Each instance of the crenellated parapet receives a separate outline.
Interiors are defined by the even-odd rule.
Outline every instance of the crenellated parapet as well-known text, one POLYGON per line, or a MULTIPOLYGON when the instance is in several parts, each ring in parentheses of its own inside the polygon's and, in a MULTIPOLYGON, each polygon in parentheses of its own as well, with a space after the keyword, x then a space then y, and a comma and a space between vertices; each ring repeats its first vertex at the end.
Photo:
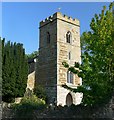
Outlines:
POLYGON ((61 14, 63 13, 57 12, 51 16, 48 17, 44 20, 40 22, 40 27, 41 27, 51 22, 52 22, 57 19, 60 20, 65 21, 69 23, 71 23, 75 25, 79 26, 80 24, 78 19, 72 19, 74 18, 61 14))

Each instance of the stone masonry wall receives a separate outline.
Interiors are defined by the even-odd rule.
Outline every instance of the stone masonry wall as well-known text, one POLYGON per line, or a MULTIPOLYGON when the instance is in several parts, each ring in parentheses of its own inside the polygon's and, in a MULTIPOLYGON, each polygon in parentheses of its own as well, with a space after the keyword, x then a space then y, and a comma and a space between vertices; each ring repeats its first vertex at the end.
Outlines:
POLYGON ((39 51, 38 66, 37 64, 36 80, 37 84, 43 85, 46 90, 46 91, 48 98, 48 102, 51 103, 55 100, 56 100, 57 92, 56 86, 57 82, 56 83, 57 75, 57 46, 56 42, 57 30, 56 21, 54 21, 50 23, 45 25, 44 26, 40 25, 40 40, 39 51), (50 34, 50 43, 47 43, 47 32, 51 33, 50 34))
MULTIPOLYGON (((69 83, 67 83, 67 71, 68 71, 62 64, 63 61, 66 61, 70 66, 74 66, 74 63, 77 62, 81 62, 81 57, 80 40, 80 25, 78 20, 75 21, 75 22, 70 18, 66 16, 64 20, 63 17, 61 13, 57 13, 58 17, 59 18, 57 22, 57 102, 58 106, 60 104, 64 106, 66 103, 66 97, 69 92, 70 94, 70 91, 65 89, 61 87, 62 84, 66 84, 71 87, 75 87, 81 84, 82 84, 80 79, 77 75, 73 75, 73 84, 69 83), (71 43, 67 43, 66 40, 66 35, 69 30, 71 33, 71 43), (69 61, 69 56, 68 58, 69 52, 71 52, 71 58, 69 61)), ((71 92, 72 97, 73 101, 73 104, 79 104, 81 102, 82 98, 82 94, 78 93, 75 93, 77 94, 71 92)))
MULTIPOLYGON (((66 21, 64 23, 62 20, 58 20, 57 25, 57 49, 58 49, 57 53, 58 57, 57 55, 58 72, 58 84, 62 84, 68 82, 66 81, 67 75, 67 71, 62 64, 63 61, 66 61, 71 66, 73 66, 75 62, 81 62, 81 56, 80 41, 80 29, 79 22, 77 22, 74 24, 68 22, 66 17, 66 21), (72 35, 71 42, 72 43, 67 43, 66 40, 66 34, 69 30, 70 31, 72 35), (68 53, 71 52, 71 58, 69 61, 68 57, 68 53)), ((74 85, 80 84, 80 79, 76 76, 75 75, 74 85)), ((58 14, 58 16, 61 16, 61 14, 58 14)))
POLYGON ((28 75, 27 86, 26 90, 28 87, 31 91, 32 90, 34 89, 35 81, 35 71, 34 71, 28 75))

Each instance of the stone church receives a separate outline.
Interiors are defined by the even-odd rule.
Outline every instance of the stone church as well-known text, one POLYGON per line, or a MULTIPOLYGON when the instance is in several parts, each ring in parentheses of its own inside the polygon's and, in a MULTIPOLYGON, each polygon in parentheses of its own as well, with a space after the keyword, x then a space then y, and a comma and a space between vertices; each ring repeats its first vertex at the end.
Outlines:
POLYGON ((81 78, 80 78, 76 75, 68 71, 68 69, 63 66, 61 62, 65 61, 71 66, 73 66, 75 62, 81 62, 81 57, 80 38, 80 25, 79 20, 75 19, 73 19, 59 12, 58 12, 40 22, 39 32, 39 54, 35 69, 35 83, 39 85, 42 85, 46 91, 48 99, 48 103, 52 104, 63 105, 61 106, 75 104, 80 104, 82 99, 82 94, 80 93, 74 93, 62 87, 61 85, 65 84, 73 88, 77 88, 77 86, 82 84, 81 78))

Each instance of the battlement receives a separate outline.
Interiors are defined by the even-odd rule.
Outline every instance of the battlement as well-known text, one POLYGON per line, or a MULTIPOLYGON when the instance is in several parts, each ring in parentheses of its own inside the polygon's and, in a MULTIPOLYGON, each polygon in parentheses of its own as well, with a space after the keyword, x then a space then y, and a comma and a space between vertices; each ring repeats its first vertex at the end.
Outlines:
POLYGON ((51 16, 48 17, 44 20, 40 22, 40 27, 45 26, 43 25, 50 23, 48 22, 52 22, 57 19, 67 22, 72 24, 77 25, 79 26, 80 24, 78 19, 73 19, 72 17, 68 17, 68 16, 61 14, 63 13, 57 12, 51 16))

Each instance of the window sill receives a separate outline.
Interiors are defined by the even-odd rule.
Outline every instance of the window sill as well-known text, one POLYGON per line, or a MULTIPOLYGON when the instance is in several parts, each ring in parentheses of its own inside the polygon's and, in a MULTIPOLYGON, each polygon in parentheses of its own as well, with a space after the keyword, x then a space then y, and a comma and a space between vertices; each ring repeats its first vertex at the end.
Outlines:
POLYGON ((77 88, 77 86, 72 83, 66 83, 66 84, 68 87, 77 88))

